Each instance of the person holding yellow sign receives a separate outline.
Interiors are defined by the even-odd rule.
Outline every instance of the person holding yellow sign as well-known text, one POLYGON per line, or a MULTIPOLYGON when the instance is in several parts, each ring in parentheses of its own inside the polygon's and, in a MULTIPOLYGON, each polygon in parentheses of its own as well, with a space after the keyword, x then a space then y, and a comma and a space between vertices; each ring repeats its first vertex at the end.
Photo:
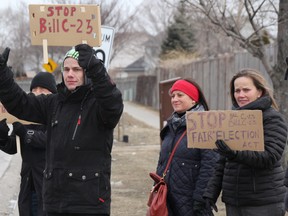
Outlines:
POLYGON ((264 145, 264 151, 234 151, 222 140, 216 140, 216 151, 222 156, 217 164, 214 175, 209 182, 204 197, 206 200, 207 208, 212 214, 212 209, 217 210, 215 204, 222 190, 222 201, 225 203, 227 216, 260 216, 265 215, 282 216, 285 214, 284 203, 284 198, 286 190, 284 183, 284 171, 281 162, 281 158, 286 144, 287 132, 287 124, 283 116, 277 111, 278 107, 273 96, 273 93, 268 86, 265 79, 257 70, 247 68, 234 75, 230 83, 230 92, 233 106, 235 110, 261 110, 263 115, 264 145))
POLYGON ((113 143, 113 132, 123 112, 123 102, 121 93, 109 76, 101 60, 96 57, 93 48, 86 44, 79 44, 68 51, 64 57, 62 65, 62 81, 57 87, 58 94, 36 96, 27 94, 13 81, 13 72, 6 66, 10 50, 7 47, 0 57, 0 100, 9 113, 20 119, 42 124, 47 126, 46 162, 44 174, 43 189, 43 205, 45 213, 49 216, 69 215, 78 216, 88 215, 106 216, 110 215, 111 195, 111 154, 113 143))

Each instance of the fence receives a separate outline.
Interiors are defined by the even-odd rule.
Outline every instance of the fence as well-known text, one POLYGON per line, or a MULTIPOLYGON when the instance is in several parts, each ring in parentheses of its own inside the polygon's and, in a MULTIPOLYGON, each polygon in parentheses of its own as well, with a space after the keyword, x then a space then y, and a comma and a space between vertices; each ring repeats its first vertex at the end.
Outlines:
MULTIPOLYGON (((262 72, 264 76, 270 83, 272 85, 270 78, 259 59, 254 57, 249 52, 238 52, 240 53, 227 54, 216 57, 218 58, 213 58, 198 60, 182 66, 176 69, 174 68, 155 68, 155 76, 140 76, 136 78, 126 79, 116 79, 115 81, 121 91, 122 91, 124 100, 132 101, 138 103, 158 109, 159 109, 159 82, 177 77, 191 77, 200 85, 203 91, 211 109, 223 110, 224 109, 231 109, 231 103, 229 91, 229 84, 232 77, 238 70, 245 68, 253 68, 262 72)), ((277 55, 274 46, 267 47, 266 51, 271 65, 275 64, 277 55)))

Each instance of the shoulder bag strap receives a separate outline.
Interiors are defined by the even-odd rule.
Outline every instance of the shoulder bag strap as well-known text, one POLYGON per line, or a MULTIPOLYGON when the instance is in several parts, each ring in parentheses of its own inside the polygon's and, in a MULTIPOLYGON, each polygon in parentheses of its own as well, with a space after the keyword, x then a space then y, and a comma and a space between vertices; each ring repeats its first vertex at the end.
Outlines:
POLYGON ((187 131, 186 129, 178 140, 173 149, 168 160, 166 167, 163 173, 162 178, 163 178, 163 180, 166 175, 168 169, 171 163, 173 157, 175 153, 176 149, 178 146, 183 137, 186 135, 187 131))

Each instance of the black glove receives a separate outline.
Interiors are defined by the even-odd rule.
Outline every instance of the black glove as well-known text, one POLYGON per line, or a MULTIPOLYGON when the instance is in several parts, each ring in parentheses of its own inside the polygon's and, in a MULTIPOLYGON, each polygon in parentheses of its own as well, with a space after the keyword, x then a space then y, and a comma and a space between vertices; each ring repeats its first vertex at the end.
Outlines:
POLYGON ((214 216, 213 211, 214 210, 216 212, 218 212, 218 209, 214 201, 211 199, 207 197, 203 198, 205 199, 205 205, 207 212, 208 215, 210 216, 214 216))
POLYGON ((96 73, 104 66, 102 61, 101 60, 97 58, 95 50, 90 46, 87 44, 80 44, 75 46, 75 50, 79 52, 78 62, 79 64, 84 70, 88 78, 96 78, 96 73))
POLYGON ((0 69, 2 69, 6 67, 7 65, 7 63, 10 51, 10 48, 7 47, 4 51, 0 56, 0 69))
MULTIPOLYGON (((193 204, 193 215, 198 216, 200 216, 207 215, 207 214, 206 204, 204 202, 200 202, 195 200, 193 204)), ((213 216, 213 214, 211 215, 212 216, 213 216)), ((209 214, 208 214, 209 216, 210 216, 209 214)))
POLYGON ((5 117, 4 119, 0 121, 0 139, 3 140, 7 140, 8 138, 9 127, 8 126, 6 122, 7 119, 5 117))
POLYGON ((216 140, 215 144, 216 144, 217 149, 215 149, 216 152, 225 157, 231 160, 235 158, 237 153, 236 152, 236 151, 231 150, 229 146, 222 140, 216 140))
POLYGON ((15 134, 19 136, 21 139, 25 139, 25 137, 27 134, 27 130, 26 128, 22 123, 18 122, 14 122, 13 125, 13 129, 15 134))

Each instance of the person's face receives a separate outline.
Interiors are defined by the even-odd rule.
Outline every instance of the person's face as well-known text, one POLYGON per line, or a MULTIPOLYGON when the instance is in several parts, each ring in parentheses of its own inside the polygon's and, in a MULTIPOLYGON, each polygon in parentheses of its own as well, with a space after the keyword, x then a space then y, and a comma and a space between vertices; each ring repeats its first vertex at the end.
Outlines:
POLYGON ((171 93, 171 103, 173 108, 175 112, 180 113, 186 112, 189 109, 195 105, 195 101, 188 96, 188 95, 181 91, 176 90, 171 93))
POLYGON ((84 84, 84 73, 83 69, 79 66, 78 61, 73 58, 66 58, 64 62, 64 66, 63 75, 65 86, 66 86, 68 90, 73 91, 78 86, 80 86, 84 84))
POLYGON ((41 94, 43 94, 48 95, 46 94, 51 94, 53 93, 48 90, 48 89, 41 87, 36 87, 34 88, 33 88, 31 92, 37 96, 41 94))
POLYGON ((262 95, 262 91, 257 89, 253 82, 253 80, 249 77, 240 77, 234 80, 234 90, 235 88, 234 95, 235 99, 239 107, 241 107, 250 103, 254 101, 262 95))

